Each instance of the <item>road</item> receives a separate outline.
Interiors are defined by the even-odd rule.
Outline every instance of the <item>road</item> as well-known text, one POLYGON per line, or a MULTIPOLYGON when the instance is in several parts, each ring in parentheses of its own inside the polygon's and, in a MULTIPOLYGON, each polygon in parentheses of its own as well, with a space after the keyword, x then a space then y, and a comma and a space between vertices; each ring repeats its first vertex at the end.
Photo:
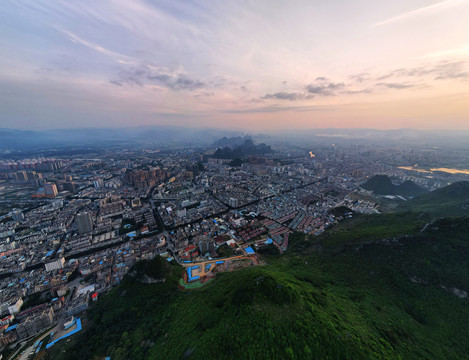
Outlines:
MULTIPOLYGON (((51 329, 44 334, 39 338, 30 346, 26 349, 18 359, 19 360, 27 360, 31 351, 36 351, 36 347, 34 345, 37 341, 41 341, 42 340, 50 334, 55 328, 55 327, 52 329, 51 329)), ((12 357, 9 359, 17 359, 16 357, 12 357)))
MULTIPOLYGON (((37 349, 34 345, 37 341, 41 341, 46 337, 52 332, 54 332, 54 338, 62 336, 63 330, 63 324, 66 317, 66 312, 69 303, 75 291, 79 284, 80 278, 73 280, 69 285, 71 290, 69 295, 66 299, 62 310, 58 318, 55 326, 37 339, 31 346, 26 349, 18 360, 27 360, 31 351, 35 351, 37 349)), ((11 357, 12 360, 16 357, 11 357)))

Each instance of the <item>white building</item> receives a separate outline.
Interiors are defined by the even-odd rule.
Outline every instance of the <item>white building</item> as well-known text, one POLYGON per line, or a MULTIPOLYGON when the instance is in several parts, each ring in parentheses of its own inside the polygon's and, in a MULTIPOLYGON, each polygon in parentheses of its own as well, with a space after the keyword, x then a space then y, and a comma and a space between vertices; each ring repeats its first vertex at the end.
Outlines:
POLYGON ((56 260, 45 264, 45 267, 46 271, 52 271, 56 270, 61 269, 64 267, 65 261, 64 257, 62 257, 56 260))

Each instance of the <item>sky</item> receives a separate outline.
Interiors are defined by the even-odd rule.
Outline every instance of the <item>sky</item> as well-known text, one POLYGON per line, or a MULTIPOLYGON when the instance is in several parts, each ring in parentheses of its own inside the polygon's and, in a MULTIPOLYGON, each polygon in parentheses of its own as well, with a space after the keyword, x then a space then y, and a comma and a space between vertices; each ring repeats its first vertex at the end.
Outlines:
POLYGON ((469 0, 401 0, 387 1, 365 0, 305 0, 205 1, 107 0, 58 1, 54 0, 1 0, 0 5, 0 127, 26 129, 142 126, 147 125, 165 125, 253 130, 322 128, 431 129, 469 129, 469 0))

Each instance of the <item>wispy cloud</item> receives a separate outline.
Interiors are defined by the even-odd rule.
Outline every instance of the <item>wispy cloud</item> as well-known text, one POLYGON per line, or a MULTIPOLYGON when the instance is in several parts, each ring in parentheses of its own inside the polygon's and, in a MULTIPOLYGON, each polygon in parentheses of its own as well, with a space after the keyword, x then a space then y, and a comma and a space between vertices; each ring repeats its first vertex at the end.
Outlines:
POLYGON ((261 113, 270 113, 287 112, 289 111, 298 112, 319 111, 324 109, 324 106, 287 106, 289 107, 272 105, 272 106, 259 107, 255 108, 233 109, 223 110, 224 113, 237 114, 261 113))
POLYGON ((364 89, 358 90, 349 90, 345 92, 345 93, 349 95, 364 94, 368 94, 372 93, 372 90, 368 88, 364 89))
POLYGON ((120 72, 118 77, 110 81, 112 84, 120 86, 127 85, 134 85, 143 86, 147 84, 154 84, 177 91, 180 90, 186 90, 191 91, 207 87, 207 83, 199 79, 195 78, 180 70, 174 70, 169 68, 159 67, 147 64, 144 64, 129 68, 123 68, 120 72))
POLYGON ((299 93, 298 93, 276 92, 278 93, 271 94, 267 94, 262 97, 262 99, 271 99, 284 100, 288 100, 290 101, 304 99, 306 95, 299 93))
POLYGON ((468 0, 445 0, 440 2, 430 5, 418 8, 401 14, 373 24, 372 27, 375 27, 385 25, 404 20, 418 16, 428 14, 435 13, 442 10, 468 3, 468 0))
MULTIPOLYGON (((310 94, 312 94, 318 96, 333 96, 337 90, 343 89, 345 85, 344 83, 334 83, 331 82, 327 83, 318 83, 310 84, 306 85, 305 90, 310 94)), ((317 78, 319 79, 323 79, 327 80, 327 78, 317 78)))
POLYGON ((268 100, 268 99, 293 101, 298 100, 310 100, 316 97, 334 96, 340 93, 344 93, 345 87, 345 83, 338 83, 330 82, 327 77, 322 76, 316 78, 314 83, 308 84, 303 86, 303 91, 299 91, 291 92, 283 91, 272 93, 268 93, 261 97, 260 100, 268 100))
POLYGON ((466 61, 441 61, 436 63, 410 68, 400 68, 378 77, 376 80, 379 81, 394 78, 416 77, 420 78, 426 76, 433 76, 434 80, 449 79, 464 79, 469 77, 466 61))
MULTIPOLYGON (((332 112, 346 104, 356 105, 353 111, 346 111, 336 118, 338 126, 348 117, 358 116, 364 110, 389 118, 379 101, 396 101, 395 111, 407 101, 410 93, 422 101, 419 111, 424 112, 431 107, 445 109, 445 118, 467 119, 469 101, 459 101, 455 107, 448 99, 450 95, 466 96, 469 77, 469 43, 464 42, 469 36, 469 28, 463 26, 467 0, 400 0, 385 5, 367 0, 366 13, 352 2, 341 2, 340 6, 326 1, 320 10, 310 1, 303 0, 298 4, 271 6, 264 1, 226 1, 118 0, 98 1, 19 0, 0 2, 0 34, 0 84, 7 80, 16 84, 15 101, 3 102, 6 114, 0 117, 0 124, 8 118, 21 119, 26 128, 36 115, 46 124, 63 118, 60 114, 86 108, 90 119, 98 118, 112 125, 117 116, 107 114, 113 109, 122 119, 135 118, 139 121, 161 121, 150 114, 157 114, 162 118, 174 113, 186 116, 195 112, 208 123, 219 124, 219 118, 255 127, 253 119, 268 118, 285 120, 283 111, 295 111, 295 120, 310 126, 308 111, 315 111, 318 106, 326 106, 323 119, 334 119, 332 112), (421 26, 431 30, 438 20, 438 37, 423 31, 408 32, 388 25, 404 25, 417 20, 421 26), (380 26, 379 31, 363 31, 363 21, 380 26), (35 109, 31 116, 19 115, 26 109, 35 109), (237 115, 219 117, 225 110, 237 115), (32 95, 37 103, 31 106, 32 95), (352 58, 345 65, 344 58, 352 58)), ((2 85, 4 92, 10 91, 8 86, 2 85)))
POLYGON ((405 89, 410 88, 415 86, 416 85, 405 83, 379 83, 375 85, 377 86, 381 86, 393 89, 405 89))
POLYGON ((350 79, 355 81, 359 83, 361 83, 363 82, 371 79, 371 75, 367 72, 363 72, 363 73, 354 74, 349 76, 350 79))
POLYGON ((469 72, 450 72, 439 75, 434 79, 436 80, 455 79, 469 79, 469 72))
POLYGON ((128 63, 128 60, 132 58, 125 55, 115 52, 97 44, 90 41, 86 40, 71 32, 67 30, 56 28, 59 31, 66 35, 71 41, 75 43, 86 47, 100 53, 113 58, 120 63, 128 63))

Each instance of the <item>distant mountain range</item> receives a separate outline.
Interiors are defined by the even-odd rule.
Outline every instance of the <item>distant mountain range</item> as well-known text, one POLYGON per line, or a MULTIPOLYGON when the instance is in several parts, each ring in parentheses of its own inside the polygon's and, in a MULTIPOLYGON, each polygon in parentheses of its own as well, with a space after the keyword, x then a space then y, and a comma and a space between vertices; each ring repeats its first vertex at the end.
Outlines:
POLYGON ((3 129, 0 128, 0 150, 19 150, 46 149, 56 147, 86 147, 90 146, 99 147, 116 145, 127 146, 131 145, 154 144, 163 146, 208 145, 225 135, 238 136, 242 135, 242 132, 216 129, 161 126, 149 126, 147 127, 121 128, 109 129, 102 128, 68 129, 57 129, 34 131, 27 130, 3 129))
POLYGON ((213 143, 213 146, 223 148, 228 147, 232 149, 236 147, 241 146, 245 141, 249 140, 253 141, 251 136, 239 136, 227 138, 226 136, 218 140, 213 143))
POLYGON ((417 185, 411 181, 406 181, 399 185, 394 185, 389 177, 385 175, 375 175, 365 183, 360 186, 367 190, 371 191, 375 194, 380 195, 397 195, 409 197, 412 197, 424 194, 428 192, 427 190, 417 185))
POLYGON ((263 133, 247 135, 246 131, 208 128, 195 128, 172 126, 142 126, 141 127, 113 128, 50 129, 42 130, 24 130, 0 128, 0 150, 14 150, 47 149, 61 147, 100 147, 118 145, 142 145, 155 144, 162 146, 197 145, 233 148, 240 145, 247 139, 271 143, 276 142, 287 143, 293 146, 329 145, 333 143, 337 145, 343 145, 370 143, 388 144, 395 143, 430 144, 437 146, 449 145, 453 147, 466 147, 469 131, 453 131, 449 130, 427 131, 408 129, 385 130, 367 129, 301 129, 267 130, 263 133))
POLYGON ((265 133, 273 138, 296 144, 314 143, 319 144, 361 144, 365 143, 380 144, 393 144, 397 143, 404 144, 418 144, 420 145, 431 144, 431 146, 448 146, 460 148, 467 148, 467 140, 469 137, 469 130, 445 130, 441 129, 437 130, 399 129, 384 130, 360 128, 348 129, 338 129, 331 128, 327 129, 289 129, 265 131, 265 133))
MULTIPOLYGON (((248 155, 263 155, 274 152, 273 151, 270 146, 263 143, 256 145, 254 143, 250 138, 243 140, 245 141, 238 145, 233 145, 233 148, 227 146, 223 148, 218 148, 215 152, 213 156, 214 158, 223 159, 231 159, 240 158, 244 157, 248 155)), ((223 138, 227 140, 221 141, 226 143, 230 142, 230 139, 223 138)), ((235 143, 235 141, 231 141, 231 142, 235 143)))

